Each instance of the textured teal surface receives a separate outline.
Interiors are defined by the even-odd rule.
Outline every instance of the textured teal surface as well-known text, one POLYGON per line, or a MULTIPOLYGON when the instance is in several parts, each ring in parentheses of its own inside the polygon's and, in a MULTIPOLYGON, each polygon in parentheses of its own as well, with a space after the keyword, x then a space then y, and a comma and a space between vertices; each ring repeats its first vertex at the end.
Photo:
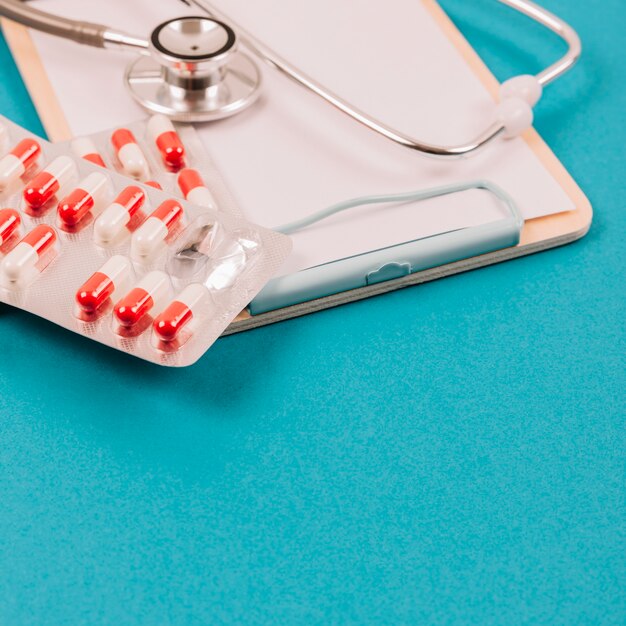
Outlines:
MULTIPOLYGON (((549 90, 539 108, 537 127, 588 194, 597 212, 591 234, 571 246, 221 340, 194 368, 175 372, 140 363, 7 307, 0 308, 0 617, 2 626, 76 624, 622 624, 626 621, 625 578, 625 308, 624 36, 626 9, 621 0, 594 3, 545 0, 579 29, 587 51, 576 71, 549 90)), ((562 50, 558 40, 489 2, 444 1, 445 6, 500 79, 538 68, 562 50)), ((4 43, 0 41, 0 112, 37 132, 41 127, 4 43)))

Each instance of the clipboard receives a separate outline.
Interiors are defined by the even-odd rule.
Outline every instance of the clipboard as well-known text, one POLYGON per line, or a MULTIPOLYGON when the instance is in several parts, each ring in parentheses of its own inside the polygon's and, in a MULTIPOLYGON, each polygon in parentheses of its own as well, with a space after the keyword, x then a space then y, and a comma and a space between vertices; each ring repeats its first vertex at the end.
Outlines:
MULTIPOLYGON (((541 251, 569 243, 581 238, 588 232, 592 219, 592 209, 589 201, 573 179, 535 130, 531 129, 523 135, 523 139, 546 169, 555 179, 572 202, 574 210, 528 220, 524 223, 519 244, 498 250, 381 281, 255 315, 243 311, 227 330, 225 335, 284 320, 380 294, 541 251)), ((4 21, 3 28, 6 38, 48 135, 53 142, 71 138, 72 134, 29 32, 26 28, 4 21)), ((425 8, 471 70, 496 101, 499 83, 447 15, 435 0, 421 0, 425 8)))

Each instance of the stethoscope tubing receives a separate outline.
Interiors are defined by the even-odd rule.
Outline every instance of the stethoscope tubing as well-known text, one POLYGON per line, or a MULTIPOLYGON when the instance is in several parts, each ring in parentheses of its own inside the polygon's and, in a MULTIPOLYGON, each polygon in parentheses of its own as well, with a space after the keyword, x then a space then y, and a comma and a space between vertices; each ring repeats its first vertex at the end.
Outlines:
MULTIPOLYGON (((210 0, 190 0, 193 4, 206 10, 211 16, 226 22, 235 30, 242 44, 270 65, 317 95, 336 108, 371 130, 404 147, 433 156, 462 156, 477 150, 504 132, 505 126, 496 121, 472 141, 454 146, 441 146, 421 141, 401 132, 376 119, 352 105, 289 62, 234 21, 227 15, 215 7, 210 0)), ((548 84, 564 74, 578 61, 582 50, 581 41, 575 30, 559 17, 529 0, 498 0, 544 26, 562 38, 568 44, 568 50, 563 57, 537 75, 538 82, 543 86, 548 84)))
MULTIPOLYGON (((237 34, 239 41, 259 58, 360 124, 401 146, 427 155, 445 157, 460 157, 474 152, 505 132, 505 126, 499 121, 495 121, 476 137, 469 141, 454 146, 441 146, 416 139, 378 120, 351 104, 292 64, 254 36, 207 0, 190 0, 197 6, 214 18, 229 24, 237 34)), ((148 41, 106 26, 57 16, 27 6, 18 0, 0 0, 0 15, 35 29, 79 43, 101 48, 117 48, 133 50, 144 54, 148 53, 148 41)), ((569 48, 563 57, 536 75, 537 82, 543 87, 565 74, 577 61, 583 49, 576 31, 563 20, 530 0, 497 0, 549 29, 565 41, 569 48)))

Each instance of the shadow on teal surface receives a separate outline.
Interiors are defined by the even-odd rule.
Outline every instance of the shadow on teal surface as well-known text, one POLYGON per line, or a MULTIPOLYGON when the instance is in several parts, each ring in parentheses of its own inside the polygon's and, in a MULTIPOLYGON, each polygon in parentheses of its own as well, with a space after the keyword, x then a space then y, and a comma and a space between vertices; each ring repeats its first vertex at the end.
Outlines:
MULTIPOLYGON (((549 7, 567 17, 582 33, 586 55, 576 71, 547 91, 538 111, 537 127, 590 197, 596 213, 590 235, 571 246, 224 339, 191 369, 167 370, 139 362, 7 307, 0 307, 0 333, 5 338, 0 355, 0 624, 74 624, 622 624, 626 620, 623 469, 625 401, 624 166, 626 92, 618 74, 623 54, 619 43, 626 10, 620 1, 595 6, 550 0, 549 7)), ((541 66, 559 54, 559 44, 521 19, 508 31, 509 11, 457 0, 443 2, 500 79, 541 66)), ((0 111, 37 133, 41 127, 4 45, 0 40, 0 111)))

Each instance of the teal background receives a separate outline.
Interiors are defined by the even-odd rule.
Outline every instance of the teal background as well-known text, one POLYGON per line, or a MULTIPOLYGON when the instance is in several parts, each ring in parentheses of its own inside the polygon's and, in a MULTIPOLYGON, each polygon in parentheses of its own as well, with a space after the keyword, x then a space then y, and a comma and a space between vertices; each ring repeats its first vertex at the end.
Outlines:
MULTIPOLYGON (((535 125, 591 199, 596 213, 590 235, 574 245, 221 340, 191 369, 172 371, 141 363, 10 308, 0 307, 0 590, 0 624, 9 626, 67 624, 624 624, 626 620, 625 469, 625 308, 624 46, 626 8, 621 0, 594 3, 544 0, 578 29, 586 47, 580 67, 546 91, 535 125)), ((563 50, 559 40, 493 2, 443 1, 443 5, 500 79, 541 68, 563 50)), ((0 112, 35 132, 43 130, 4 42, 0 40, 0 112)))

